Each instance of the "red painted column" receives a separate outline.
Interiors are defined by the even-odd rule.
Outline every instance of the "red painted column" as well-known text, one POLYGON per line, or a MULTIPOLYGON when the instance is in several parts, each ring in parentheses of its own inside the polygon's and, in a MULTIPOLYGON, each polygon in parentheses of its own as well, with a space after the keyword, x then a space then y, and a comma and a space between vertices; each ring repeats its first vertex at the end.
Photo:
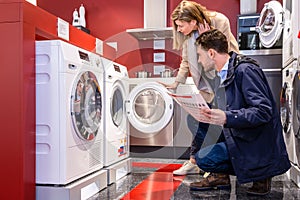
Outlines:
MULTIPOLYGON (((27 200, 35 200, 35 42, 36 38, 51 39, 58 39, 56 32, 57 17, 23 0, 0 0, 0 45, 0 66, 1 70, 0 77, 1 94, 0 103, 1 117, 0 115, 1 126, 0 155, 1 163, 0 167, 1 175, 0 199, 27 200)), ((74 44, 91 51, 95 50, 95 38, 79 30, 74 27, 70 26, 70 43, 74 44)), ((105 44, 103 48, 105 57, 111 59, 115 58, 116 53, 112 48, 105 44)))
POLYGON ((35 28, 29 25, 23 23, 23 8, 24 2, 17 2, 15 1, 10 3, 6 0, 5 3, 1 1, 0 6, 0 30, 1 34, 0 41, 0 53, 1 57, 0 62, 1 71, 0 76, 1 93, 0 104, 1 115, 0 119, 1 123, 0 157, 1 161, 0 170, 2 175, 1 180, 0 199, 16 199, 20 200, 35 199, 35 66, 34 56, 35 50, 34 44, 35 36, 35 28))

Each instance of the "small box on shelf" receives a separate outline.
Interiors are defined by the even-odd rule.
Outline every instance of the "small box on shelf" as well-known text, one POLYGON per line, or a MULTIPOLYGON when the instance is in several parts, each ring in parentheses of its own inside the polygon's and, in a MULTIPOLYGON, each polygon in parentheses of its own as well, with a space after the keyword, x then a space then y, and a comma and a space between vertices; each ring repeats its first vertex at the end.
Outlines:
POLYGON ((89 34, 90 34, 90 30, 80 25, 75 26, 76 28, 81 30, 89 34))

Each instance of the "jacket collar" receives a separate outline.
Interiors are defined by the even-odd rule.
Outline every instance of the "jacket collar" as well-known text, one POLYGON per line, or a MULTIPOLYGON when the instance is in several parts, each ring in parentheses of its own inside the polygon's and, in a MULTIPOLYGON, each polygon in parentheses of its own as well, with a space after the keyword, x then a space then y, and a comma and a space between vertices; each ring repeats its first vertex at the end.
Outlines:
POLYGON ((229 53, 230 57, 228 65, 227 77, 225 81, 221 84, 221 87, 225 87, 231 83, 234 79, 234 68, 235 68, 237 61, 236 63, 236 58, 238 54, 235 53, 235 52, 231 52, 229 53))
POLYGON ((231 83, 234 80, 235 74, 234 72, 237 67, 241 64, 243 63, 247 63, 251 65, 255 65, 259 67, 259 65, 256 60, 254 60, 251 58, 241 54, 238 54, 232 51, 232 52, 229 53, 230 57, 228 66, 227 77, 226 79, 221 86, 221 87, 225 87, 231 83))

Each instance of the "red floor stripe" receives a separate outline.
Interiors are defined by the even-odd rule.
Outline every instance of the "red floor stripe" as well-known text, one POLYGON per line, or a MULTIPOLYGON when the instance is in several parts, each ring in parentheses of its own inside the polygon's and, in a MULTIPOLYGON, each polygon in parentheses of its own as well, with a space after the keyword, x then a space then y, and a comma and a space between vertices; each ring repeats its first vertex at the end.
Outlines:
POLYGON ((160 168, 165 166, 169 164, 163 163, 158 163, 142 162, 132 162, 132 166, 134 167, 149 168, 160 168))
MULTIPOLYGON (((174 180, 172 172, 182 166, 182 164, 162 164, 161 162, 161 167, 138 185, 132 190, 123 197, 122 200, 145 200, 143 199, 151 200, 170 199, 170 198, 177 189, 178 187, 181 183, 184 177, 183 175, 182 177, 179 181, 178 179, 174 180)), ((153 165, 147 163, 146 166, 157 166, 158 163, 152 163, 153 165)), ((138 166, 141 166, 146 163, 140 163, 142 164, 138 166)), ((137 163, 134 165, 138 165, 137 163)))

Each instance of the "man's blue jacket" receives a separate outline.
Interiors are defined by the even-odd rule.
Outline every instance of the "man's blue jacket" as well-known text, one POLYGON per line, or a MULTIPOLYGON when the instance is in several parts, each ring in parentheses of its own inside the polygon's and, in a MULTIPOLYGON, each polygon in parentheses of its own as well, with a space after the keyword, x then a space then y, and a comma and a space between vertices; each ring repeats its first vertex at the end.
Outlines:
POLYGON ((231 52, 227 76, 226 80, 216 89, 216 94, 215 99, 218 107, 224 110, 226 114, 227 121, 224 126, 223 133, 228 150, 230 159, 239 183, 244 183, 263 179, 285 173, 291 167, 283 137, 282 127, 279 112, 267 80, 262 70, 259 66, 257 62, 245 56, 231 52))

